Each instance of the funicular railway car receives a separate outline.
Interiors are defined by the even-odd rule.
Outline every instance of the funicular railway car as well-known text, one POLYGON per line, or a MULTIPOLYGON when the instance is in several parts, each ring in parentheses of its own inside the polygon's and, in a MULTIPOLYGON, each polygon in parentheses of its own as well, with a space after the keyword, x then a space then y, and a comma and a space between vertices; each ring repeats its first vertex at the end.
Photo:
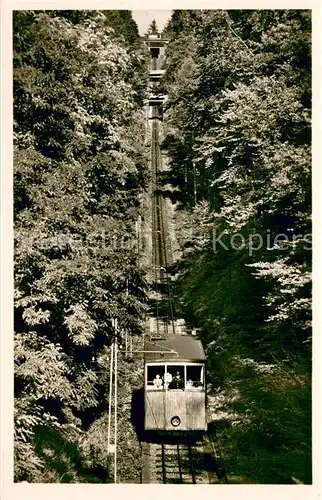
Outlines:
POLYGON ((163 121, 163 108, 164 96, 155 95, 151 95, 149 99, 149 105, 150 109, 149 114, 149 119, 157 119, 161 121, 163 121))
POLYGON ((171 433, 203 433, 206 429, 206 401, 205 378, 205 355, 201 342, 194 335, 170 335, 165 338, 146 342, 145 353, 144 422, 145 431, 165 431, 171 433))

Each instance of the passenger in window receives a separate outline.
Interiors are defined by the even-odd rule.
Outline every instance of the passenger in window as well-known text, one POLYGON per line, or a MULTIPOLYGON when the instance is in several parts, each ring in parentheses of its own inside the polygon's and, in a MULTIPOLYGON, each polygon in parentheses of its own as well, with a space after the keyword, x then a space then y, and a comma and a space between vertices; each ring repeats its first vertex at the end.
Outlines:
POLYGON ((173 378, 171 373, 167 372, 165 375, 164 379, 165 383, 165 387, 167 388, 172 381, 173 378))
POLYGON ((187 389, 188 388, 192 388, 193 386, 193 381, 190 379, 189 379, 186 384, 187 389))
POLYGON ((169 385, 169 388, 172 389, 183 389, 184 387, 184 382, 179 371, 177 371, 175 376, 169 385))
POLYGON ((155 379, 153 381, 154 386, 157 388, 162 388, 163 383, 161 378, 159 374, 157 374, 155 379))
POLYGON ((203 383, 200 381, 195 381, 193 384, 194 387, 203 387, 203 383))

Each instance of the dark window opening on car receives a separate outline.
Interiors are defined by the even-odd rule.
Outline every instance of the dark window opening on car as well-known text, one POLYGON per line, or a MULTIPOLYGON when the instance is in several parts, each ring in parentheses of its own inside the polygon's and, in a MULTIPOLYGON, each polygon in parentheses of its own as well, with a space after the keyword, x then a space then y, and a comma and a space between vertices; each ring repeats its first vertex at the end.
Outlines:
POLYGON ((186 370, 186 386, 185 384, 186 389, 204 388, 203 387, 203 367, 198 365, 187 365, 186 370))
POLYGON ((165 367, 164 365, 154 365, 150 366, 147 366, 147 385, 149 388, 162 389, 163 389, 164 385, 164 381, 165 367))
POLYGON ((167 371, 165 375, 165 380, 166 388, 171 389, 184 389, 185 382, 184 371, 184 366, 176 365, 167 365, 167 371))

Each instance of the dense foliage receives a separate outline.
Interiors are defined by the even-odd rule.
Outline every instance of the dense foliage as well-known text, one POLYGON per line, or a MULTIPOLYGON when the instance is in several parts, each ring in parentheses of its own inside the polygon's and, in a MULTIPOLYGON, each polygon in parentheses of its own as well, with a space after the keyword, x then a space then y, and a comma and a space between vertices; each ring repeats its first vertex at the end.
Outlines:
MULTIPOLYGON (((114 335, 110 318, 118 318, 120 335, 127 331, 130 335, 139 334, 146 303, 144 276, 137 266, 135 224, 140 208, 139 196, 148 181, 143 143, 145 131, 141 107, 145 94, 147 70, 145 53, 141 46, 136 25, 128 11, 15 11, 13 20, 14 76, 15 317, 15 479, 44 482, 107 481, 107 472, 104 464, 93 473, 91 454, 82 455, 81 448, 87 450, 86 430, 106 409, 106 365, 102 369, 102 360, 114 335)), ((89 448, 95 456, 95 445, 89 448)))
POLYGON ((170 40, 167 50, 166 73, 163 84, 168 94, 165 122, 166 136, 163 145, 170 157, 173 182, 182 189, 178 214, 178 236, 182 246, 184 259, 180 265, 180 282, 177 292, 182 301, 184 312, 199 329, 208 353, 210 380, 214 387, 221 385, 226 396, 226 420, 235 415, 230 433, 231 442, 235 443, 230 456, 247 456, 247 465, 238 459, 235 467, 257 482, 291 482, 292 475, 310 483, 310 452, 311 278, 311 174, 310 127, 311 75, 310 12, 305 10, 174 11, 165 31, 170 40))
MULTIPOLYGON (((172 182, 180 189, 176 232, 184 254, 178 266, 177 298, 189 323, 197 328, 206 348, 208 361, 209 405, 217 429, 226 428, 220 438, 225 438, 224 455, 237 482, 284 483, 311 480, 311 413, 310 388, 311 362, 311 256, 310 245, 311 193, 310 118, 311 90, 310 12, 302 10, 176 11, 163 32, 171 39, 167 49, 166 74, 159 88, 167 93, 164 147, 169 155, 172 182)), ((145 129, 142 109, 147 85, 147 55, 139 40, 137 27, 129 11, 51 11, 15 11, 13 20, 14 76, 15 313, 15 479, 36 482, 105 482, 110 480, 106 449, 109 346, 115 334, 110 318, 118 318, 121 346, 124 332, 136 339, 141 332, 141 321, 146 309, 146 285, 143 271, 138 268, 134 227, 140 211, 140 196, 149 181, 143 144, 145 129)), ((120 362, 119 412, 121 461, 120 470, 125 481, 138 482, 139 453, 130 419, 132 390, 141 387, 141 364, 120 362)), ((157 33, 155 20, 147 32, 157 33)))

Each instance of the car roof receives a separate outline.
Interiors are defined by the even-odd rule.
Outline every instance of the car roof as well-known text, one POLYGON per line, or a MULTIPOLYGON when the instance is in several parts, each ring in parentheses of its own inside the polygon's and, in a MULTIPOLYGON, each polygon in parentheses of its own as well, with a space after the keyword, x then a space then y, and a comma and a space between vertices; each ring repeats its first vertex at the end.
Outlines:
POLYGON ((172 361, 172 362, 179 361, 194 361, 205 362, 205 353, 201 341, 196 336, 187 334, 183 335, 178 334, 176 335, 170 335, 163 338, 157 338, 146 340, 144 350, 149 352, 145 352, 145 362, 160 362, 162 363, 172 361))

